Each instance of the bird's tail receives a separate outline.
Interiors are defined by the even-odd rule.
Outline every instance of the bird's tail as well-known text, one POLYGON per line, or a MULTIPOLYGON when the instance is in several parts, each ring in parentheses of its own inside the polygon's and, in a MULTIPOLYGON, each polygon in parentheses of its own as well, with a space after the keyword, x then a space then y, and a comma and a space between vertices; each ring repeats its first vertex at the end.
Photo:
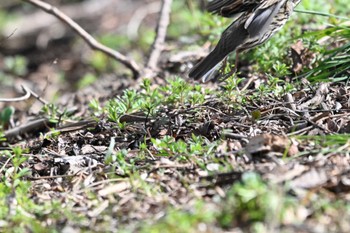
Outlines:
POLYGON ((218 51, 218 49, 214 49, 211 53, 196 65, 191 69, 189 73, 189 77, 198 80, 202 78, 202 81, 205 82, 209 80, 216 68, 220 63, 226 56, 228 54, 222 54, 224 53, 218 51))

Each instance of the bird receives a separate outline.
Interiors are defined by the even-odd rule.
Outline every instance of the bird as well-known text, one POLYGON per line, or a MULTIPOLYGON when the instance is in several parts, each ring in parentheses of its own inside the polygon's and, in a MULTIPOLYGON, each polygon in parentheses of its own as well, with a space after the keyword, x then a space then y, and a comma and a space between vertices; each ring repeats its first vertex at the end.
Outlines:
POLYGON ((302 0, 214 0, 208 3, 207 10, 210 12, 227 18, 236 17, 236 18, 223 32, 215 48, 203 59, 190 70, 188 76, 196 80, 200 79, 204 82, 206 82, 213 78, 214 75, 217 68, 226 57, 232 52, 236 52, 235 69, 237 69, 239 53, 257 46, 263 43, 273 36, 276 32, 282 28, 290 16, 294 9, 300 2, 302 0))

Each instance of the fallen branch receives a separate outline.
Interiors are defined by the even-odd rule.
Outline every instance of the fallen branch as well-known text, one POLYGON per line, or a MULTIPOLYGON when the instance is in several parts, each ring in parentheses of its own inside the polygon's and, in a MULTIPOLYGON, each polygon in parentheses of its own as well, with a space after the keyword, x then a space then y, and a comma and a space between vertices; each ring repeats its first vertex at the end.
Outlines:
POLYGON ((31 4, 37 7, 54 16, 67 25, 73 30, 93 49, 101 52, 118 61, 124 65, 132 71, 134 79, 137 79, 140 75, 140 68, 134 60, 130 59, 118 52, 100 43, 96 40, 87 32, 73 20, 58 9, 51 5, 40 0, 21 0, 31 4))
POLYGON ((159 58, 161 53, 163 49, 164 44, 167 32, 167 28, 169 24, 171 10, 172 0, 162 0, 162 5, 160 14, 157 27, 156 33, 156 37, 151 48, 151 52, 147 63, 147 69, 154 71, 156 70, 159 58))
POLYGON ((51 127, 55 126, 55 123, 50 122, 49 119, 45 118, 42 118, 29 122, 24 125, 21 125, 15 128, 13 128, 4 132, 4 137, 8 140, 6 141, 11 141, 15 139, 16 137, 23 136, 24 134, 41 132, 45 130, 47 130, 51 127))

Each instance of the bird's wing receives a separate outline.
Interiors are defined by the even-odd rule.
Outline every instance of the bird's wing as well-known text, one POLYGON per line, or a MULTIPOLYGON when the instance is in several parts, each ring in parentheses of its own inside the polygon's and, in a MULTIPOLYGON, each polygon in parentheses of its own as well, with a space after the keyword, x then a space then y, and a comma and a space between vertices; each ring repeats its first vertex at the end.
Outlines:
POLYGON ((222 53, 226 53, 226 55, 231 52, 233 52, 239 45, 243 44, 245 40, 249 38, 249 33, 244 27, 244 22, 246 18, 249 15, 245 14, 237 20, 236 20, 229 26, 223 32, 219 41, 217 45, 217 47, 222 53))
POLYGON ((217 14, 224 17, 232 17, 240 13, 253 10, 260 2, 262 0, 214 0, 210 2, 209 1, 207 8, 208 11, 212 13, 217 14))
POLYGON ((248 32, 249 33, 251 38, 258 37, 264 34, 266 30, 267 30, 273 19, 277 14, 281 8, 286 2, 288 0, 280 0, 278 1, 274 1, 274 3, 269 5, 265 4, 262 5, 257 8, 254 12, 247 20, 245 23, 244 27, 248 32))

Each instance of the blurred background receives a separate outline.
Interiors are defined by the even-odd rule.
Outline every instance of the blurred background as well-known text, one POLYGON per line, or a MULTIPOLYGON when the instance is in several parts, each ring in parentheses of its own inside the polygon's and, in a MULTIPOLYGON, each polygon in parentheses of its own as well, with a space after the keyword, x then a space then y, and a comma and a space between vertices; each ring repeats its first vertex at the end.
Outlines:
MULTIPOLYGON (((18 95, 20 83, 25 83, 36 92, 42 93, 47 100, 53 101, 66 92, 73 92, 79 89, 89 86, 97 81, 101 82, 118 83, 114 89, 123 88, 121 84, 121 76, 126 78, 126 86, 129 78, 123 74, 129 74, 125 67, 102 54, 92 50, 85 44, 83 40, 53 16, 23 1, 1 0, 0 8, 0 97, 12 97, 18 95)), ((140 65, 144 64, 155 35, 155 29, 161 1, 155 0, 50 0, 45 1, 55 6, 77 22, 100 42, 136 60, 140 65)), ((218 39, 222 31, 232 20, 210 15, 204 11, 205 1, 183 0, 175 0, 173 4, 173 10, 167 37, 167 45, 160 63, 165 70, 166 57, 184 51, 204 51, 204 55, 218 39)), ((299 39, 307 32, 321 30, 342 21, 337 18, 296 12, 280 33, 267 43, 243 55, 243 65, 259 71, 268 70, 285 75, 284 66, 290 66, 290 60, 288 56, 289 47, 299 39)), ((348 0, 303 0, 296 9, 321 12, 342 16, 349 17, 348 0)), ((315 53, 326 47, 310 37, 302 39, 305 46, 315 53)))

